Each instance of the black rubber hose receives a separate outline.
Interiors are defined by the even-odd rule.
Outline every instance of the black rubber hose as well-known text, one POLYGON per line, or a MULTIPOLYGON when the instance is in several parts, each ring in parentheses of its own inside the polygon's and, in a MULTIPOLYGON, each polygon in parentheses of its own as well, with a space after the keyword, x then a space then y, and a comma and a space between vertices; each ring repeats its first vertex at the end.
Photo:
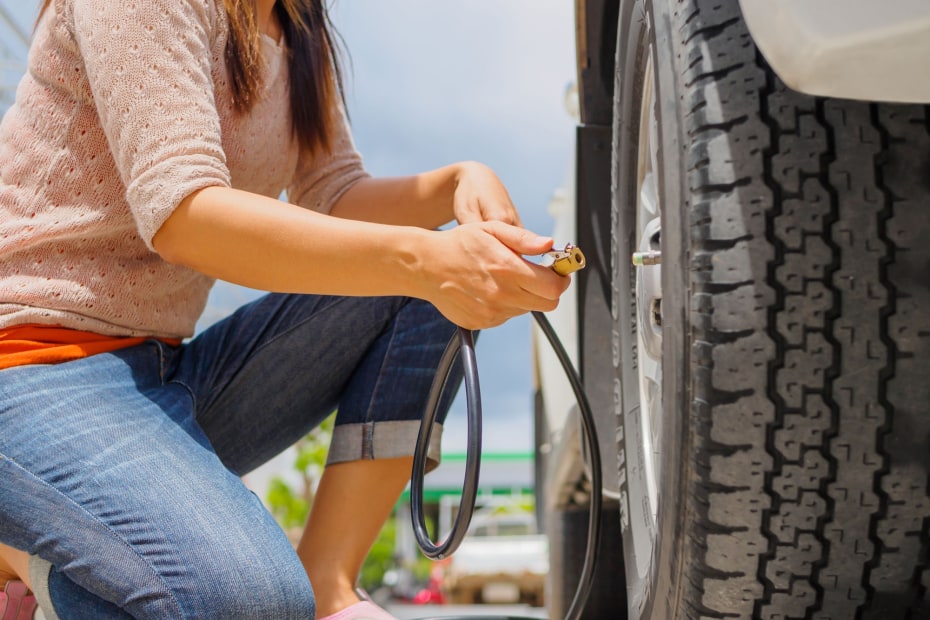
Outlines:
POLYGON ((424 416, 419 430, 415 452, 411 480, 411 509, 415 537, 424 555, 433 560, 441 560, 452 554, 458 547, 467 532, 474 509, 477 494, 480 469, 482 411, 473 333, 467 329, 459 328, 457 335, 450 340, 441 359, 430 391, 424 416), (441 398, 456 357, 460 353, 463 366, 467 408, 467 439, 465 476, 460 506, 449 535, 438 544, 433 543, 427 530, 423 500, 423 488, 428 449, 441 398))
MULTIPOLYGON (((449 557, 458 547, 468 530, 477 497, 481 446, 481 404, 473 337, 470 331, 459 328, 457 336, 451 340, 442 357, 431 389, 416 445, 411 482, 411 508, 415 537, 424 555, 435 560, 449 557), (426 459, 430 438, 442 395, 457 353, 461 353, 466 391, 467 426, 468 430, 465 477, 460 506, 448 536, 438 545, 432 542, 426 527, 423 500, 423 489, 426 459)), ((579 377, 550 323, 541 312, 532 312, 533 317, 552 347, 569 381, 579 407, 582 423, 582 435, 588 460, 592 488, 589 518, 589 530, 584 563, 574 598, 565 616, 566 620, 579 620, 591 590, 601 537, 602 489, 601 462, 593 414, 579 377)))
POLYGON ((580 378, 550 323, 542 313, 533 311, 532 315, 553 349, 569 381, 580 411, 582 426, 582 436, 589 463, 591 490, 591 501, 589 509, 589 530, 585 555, 585 559, 574 598, 565 616, 566 620, 576 620, 580 618, 592 587, 601 537, 602 491, 602 483, 601 460, 594 417, 580 378))

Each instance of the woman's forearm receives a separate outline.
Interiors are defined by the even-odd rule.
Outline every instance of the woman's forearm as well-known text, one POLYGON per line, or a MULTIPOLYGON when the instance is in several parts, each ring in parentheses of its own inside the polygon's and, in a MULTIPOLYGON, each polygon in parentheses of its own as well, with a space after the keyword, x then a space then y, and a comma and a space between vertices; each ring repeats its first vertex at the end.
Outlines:
POLYGON ((185 265, 210 276, 258 289, 281 292, 351 295, 423 295, 416 288, 414 273, 423 274, 417 265, 426 243, 426 231, 411 227, 392 226, 330 217, 273 199, 225 187, 208 187, 187 197, 160 229, 152 241, 156 249, 167 261, 185 265))
POLYGON ((330 213, 337 217, 372 222, 428 228, 438 228, 454 219, 453 198, 458 174, 463 164, 454 164, 434 170, 406 177, 378 178, 370 177, 357 182, 337 201, 330 213))
POLYGON ((568 285, 568 279, 522 258, 522 254, 538 254, 551 248, 552 240, 498 220, 472 222, 442 231, 332 217, 280 201, 242 191, 219 186, 202 189, 185 198, 152 239, 155 249, 168 261, 184 265, 208 275, 264 291, 359 296, 401 295, 420 298, 434 303, 445 316, 459 325, 473 329, 488 328, 529 310, 551 311, 568 285))

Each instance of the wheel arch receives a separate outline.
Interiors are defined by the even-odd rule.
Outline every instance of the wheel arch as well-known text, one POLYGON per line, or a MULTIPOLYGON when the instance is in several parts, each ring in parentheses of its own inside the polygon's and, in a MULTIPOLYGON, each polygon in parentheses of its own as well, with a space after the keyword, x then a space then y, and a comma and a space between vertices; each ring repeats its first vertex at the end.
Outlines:
MULTIPOLYGON (((586 251, 587 267, 576 274, 577 284, 579 371, 585 386, 613 385, 610 371, 611 341, 603 336, 611 331, 611 269, 611 141, 617 36, 620 0, 576 0, 576 60, 580 118, 576 138, 575 207, 577 243, 586 251)), ((592 389, 587 390, 596 419, 601 455, 604 488, 609 499, 615 499, 619 486, 615 420, 612 390, 592 389)))
POLYGON ((615 55, 619 9, 619 0, 575 0, 576 54, 577 80, 582 125, 605 125, 609 127, 611 121, 614 81, 615 55))

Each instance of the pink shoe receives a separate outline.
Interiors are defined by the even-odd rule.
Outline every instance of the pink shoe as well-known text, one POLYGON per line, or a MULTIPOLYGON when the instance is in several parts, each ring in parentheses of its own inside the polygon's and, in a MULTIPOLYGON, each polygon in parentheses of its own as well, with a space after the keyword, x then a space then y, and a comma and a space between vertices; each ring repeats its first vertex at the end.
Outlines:
POLYGON ((36 598, 31 594, 29 594, 28 589, 23 582, 14 580, 8 582, 4 590, 0 595, 0 620, 33 620, 35 611, 37 607, 36 598))
POLYGON ((366 600, 355 604, 336 613, 322 618, 316 620, 399 620, 383 609, 371 602, 366 600))

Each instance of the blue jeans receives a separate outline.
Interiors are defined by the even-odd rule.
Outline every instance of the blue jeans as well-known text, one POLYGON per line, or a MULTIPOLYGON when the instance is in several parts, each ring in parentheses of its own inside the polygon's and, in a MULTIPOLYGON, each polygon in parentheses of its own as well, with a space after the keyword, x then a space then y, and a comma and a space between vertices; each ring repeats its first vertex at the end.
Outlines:
MULTIPOLYGON (((0 371, 0 542, 35 554, 54 565, 47 581, 55 610, 61 618, 313 618, 313 592, 294 550, 272 517, 238 478, 289 446, 338 408, 330 462, 410 455, 436 365, 455 328, 426 302, 401 298, 348 298, 270 294, 246 306, 179 348, 156 341, 63 364, 27 366, 0 371)), ((441 417, 452 398, 447 395, 441 417)))

